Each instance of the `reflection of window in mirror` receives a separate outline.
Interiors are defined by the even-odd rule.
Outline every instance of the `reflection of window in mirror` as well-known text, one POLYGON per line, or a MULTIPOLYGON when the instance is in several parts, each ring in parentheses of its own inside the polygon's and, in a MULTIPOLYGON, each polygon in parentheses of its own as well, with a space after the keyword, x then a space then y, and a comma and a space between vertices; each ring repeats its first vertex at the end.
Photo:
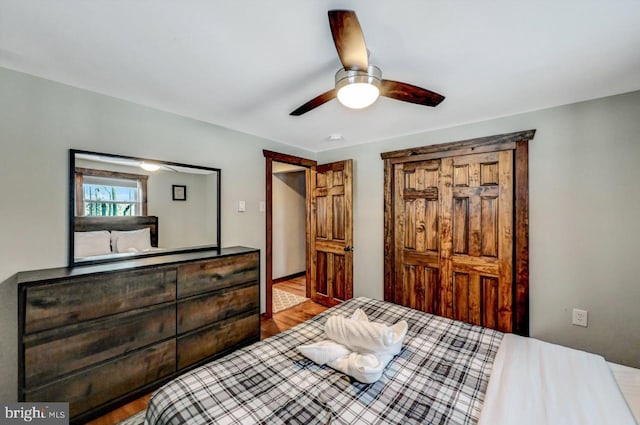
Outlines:
POLYGON ((135 174, 75 167, 76 216, 147 216, 147 184, 148 176, 135 174))

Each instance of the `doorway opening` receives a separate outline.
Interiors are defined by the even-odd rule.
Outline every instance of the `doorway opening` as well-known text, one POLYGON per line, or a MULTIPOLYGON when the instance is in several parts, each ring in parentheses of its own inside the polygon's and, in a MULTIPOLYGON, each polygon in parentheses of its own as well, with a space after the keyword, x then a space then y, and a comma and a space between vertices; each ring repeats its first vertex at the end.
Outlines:
MULTIPOLYGON (((274 194, 281 181, 289 179, 281 176, 288 174, 287 170, 304 173, 304 197, 300 196, 303 190, 298 190, 298 205, 304 203, 304 285, 306 297, 317 303, 327 306, 335 305, 353 297, 353 161, 350 159, 319 165, 313 160, 263 150, 266 161, 266 300, 265 318, 271 318, 273 313, 274 288, 278 277, 274 273, 277 261, 281 261, 281 253, 276 254, 276 250, 283 250, 285 258, 292 253, 283 248, 282 244, 292 242, 287 239, 298 239, 298 247, 303 243, 299 233, 303 232, 301 224, 288 236, 286 227, 276 228, 276 223, 283 221, 279 214, 286 213, 274 205, 280 195, 274 194), (277 242, 276 238, 285 239, 277 242)), ((296 183, 284 184, 289 187, 302 185, 301 180, 296 183)), ((289 281, 293 276, 285 273, 282 277, 289 281)))
POLYGON ((310 295, 307 291, 306 282, 306 167, 275 161, 272 161, 272 283, 273 314, 309 300, 310 295))
POLYGON ((263 152, 266 160, 266 306, 265 317, 270 318, 273 313, 283 310, 311 298, 309 263, 310 242, 309 237, 310 201, 310 188, 311 170, 315 169, 316 161, 265 150, 263 152))

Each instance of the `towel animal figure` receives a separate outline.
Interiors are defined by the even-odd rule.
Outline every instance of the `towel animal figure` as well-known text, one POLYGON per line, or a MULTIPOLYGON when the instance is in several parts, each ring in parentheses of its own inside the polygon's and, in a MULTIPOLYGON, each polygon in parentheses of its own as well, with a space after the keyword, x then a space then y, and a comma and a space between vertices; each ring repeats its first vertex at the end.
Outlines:
POLYGON ((372 383, 380 379, 385 368, 392 358, 401 351, 402 343, 408 328, 406 321, 402 320, 392 326, 369 321, 363 310, 357 309, 350 319, 340 316, 330 316, 325 325, 325 333, 329 339, 311 344, 299 346, 298 351, 306 357, 318 364, 328 366, 350 376, 363 383, 372 383))

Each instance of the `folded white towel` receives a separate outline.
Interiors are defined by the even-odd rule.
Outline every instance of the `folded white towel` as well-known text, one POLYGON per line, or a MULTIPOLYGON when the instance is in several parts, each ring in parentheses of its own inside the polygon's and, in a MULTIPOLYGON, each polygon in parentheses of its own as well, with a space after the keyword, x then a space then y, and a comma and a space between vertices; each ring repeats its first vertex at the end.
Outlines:
POLYGON ((360 353, 370 353, 378 355, 390 355, 392 357, 400 352, 402 346, 402 342, 408 329, 406 321, 402 320, 392 326, 368 321, 364 312, 360 311, 360 313, 358 313, 358 319, 351 318, 351 319, 340 316, 330 316, 325 325, 325 332, 328 338, 346 346, 353 351, 360 353))
POLYGON ((357 308, 352 315, 351 319, 354 320, 364 321, 367 322, 369 321, 367 316, 365 312, 362 310, 363 309, 357 308))
POLYGON ((362 354, 353 352, 348 355, 328 363, 327 365, 356 379, 357 381, 365 383, 373 383, 380 379, 387 363, 382 362, 372 353, 362 354))
POLYGON ((406 321, 402 320, 390 327, 384 324, 369 322, 368 318, 363 310, 357 308, 350 319, 339 316, 330 316, 325 325, 325 332, 330 339, 297 347, 299 352, 316 363, 322 365, 326 365, 350 376, 363 383, 372 383, 380 379, 385 368, 392 358, 401 351, 402 343, 408 328, 406 321))
POLYGON ((386 362, 382 362, 376 355, 368 353, 363 354, 352 352, 343 345, 330 340, 324 340, 316 343, 299 346, 297 348, 300 353, 314 362, 320 365, 325 365, 351 376, 357 380, 364 383, 371 383, 376 381, 380 378, 385 367, 391 357, 386 362))
POLYGON ((323 365, 343 357, 348 356, 351 352, 348 348, 331 340, 324 340, 322 341, 305 345, 298 346, 297 348, 300 353, 314 362, 320 365, 323 365))

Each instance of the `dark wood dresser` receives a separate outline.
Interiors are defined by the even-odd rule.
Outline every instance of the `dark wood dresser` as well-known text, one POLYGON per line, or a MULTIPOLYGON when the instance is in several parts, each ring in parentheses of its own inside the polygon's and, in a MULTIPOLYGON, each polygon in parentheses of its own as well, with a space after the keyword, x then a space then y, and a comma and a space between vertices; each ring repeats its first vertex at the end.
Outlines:
POLYGON ((69 403, 72 423, 80 423, 151 391, 183 372, 238 348, 260 340, 259 307, 259 250, 241 247, 168 255, 97 265, 23 272, 18 274, 19 320, 19 401, 65 401, 69 403))

